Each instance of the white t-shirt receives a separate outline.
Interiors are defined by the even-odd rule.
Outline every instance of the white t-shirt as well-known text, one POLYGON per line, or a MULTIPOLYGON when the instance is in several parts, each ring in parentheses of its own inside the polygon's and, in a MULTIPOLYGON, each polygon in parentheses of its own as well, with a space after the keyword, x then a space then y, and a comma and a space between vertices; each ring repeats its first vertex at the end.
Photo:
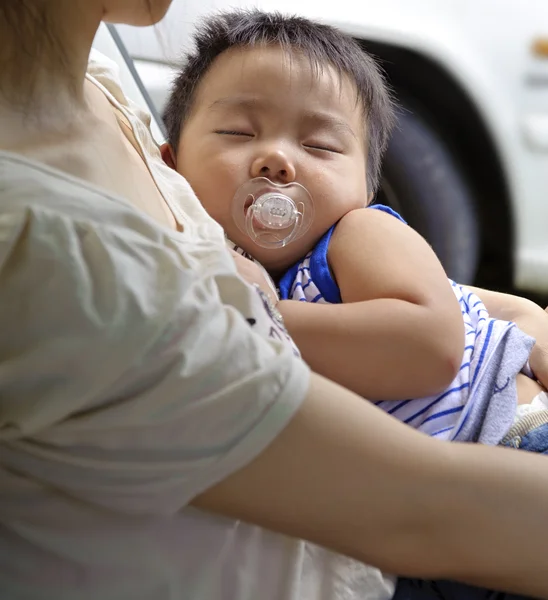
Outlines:
POLYGON ((193 497, 252 460, 278 435, 298 408, 308 388, 309 371, 275 329, 256 290, 241 281, 224 246, 223 232, 207 215, 184 180, 162 164, 142 116, 130 106, 118 87, 112 65, 95 55, 90 67, 91 79, 129 119, 157 185, 184 226, 182 234, 160 226, 124 200, 60 172, 15 155, 0 152, 0 599, 5 600, 356 600, 390 598, 393 587, 376 570, 302 542, 185 506, 193 497))

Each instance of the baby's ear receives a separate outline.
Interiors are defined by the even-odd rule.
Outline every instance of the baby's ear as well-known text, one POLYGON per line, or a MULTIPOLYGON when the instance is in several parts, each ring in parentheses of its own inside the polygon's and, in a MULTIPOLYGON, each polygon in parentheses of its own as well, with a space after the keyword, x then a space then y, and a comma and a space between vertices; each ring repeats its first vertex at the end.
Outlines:
POLYGON ((176 158, 174 153, 170 144, 166 142, 160 146, 160 150, 162 158, 167 165, 176 171, 176 158))

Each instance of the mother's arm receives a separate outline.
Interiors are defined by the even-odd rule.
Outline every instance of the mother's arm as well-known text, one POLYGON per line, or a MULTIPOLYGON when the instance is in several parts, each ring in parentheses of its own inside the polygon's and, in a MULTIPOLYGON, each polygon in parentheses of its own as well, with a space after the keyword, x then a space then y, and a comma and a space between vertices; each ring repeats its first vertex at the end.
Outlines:
POLYGON ((450 578, 478 585, 548 598, 548 572, 545 568, 548 526, 548 461, 542 457, 499 448, 438 442, 406 427, 355 395, 318 376, 313 376, 306 401, 282 434, 255 460, 194 500, 195 506, 315 542, 390 572, 422 578, 450 578))
MULTIPOLYGON (((353 394, 317 376, 312 376, 286 345, 265 340, 274 329, 258 295, 235 275, 230 257, 212 244, 206 257, 200 244, 181 244, 144 216, 123 204, 110 204, 100 219, 101 226, 67 210, 68 183, 60 197, 48 193, 48 212, 8 197, 0 225, 8 258, 0 269, 5 327, 2 349, 15 365, 4 373, 1 432, 2 468, 90 509, 133 515, 173 515, 188 503, 316 542, 401 575, 454 579, 548 597, 548 575, 545 564, 548 505, 548 462, 541 457, 509 450, 437 442, 410 429, 353 394), (25 328, 20 329, 20 298, 25 298, 25 328), (36 286, 46 273, 51 276, 48 285, 36 286), (34 373, 22 387, 21 373, 34 373)), ((35 514, 26 504, 16 518, 32 532, 35 514)), ((54 533, 59 519, 47 523, 54 533)))

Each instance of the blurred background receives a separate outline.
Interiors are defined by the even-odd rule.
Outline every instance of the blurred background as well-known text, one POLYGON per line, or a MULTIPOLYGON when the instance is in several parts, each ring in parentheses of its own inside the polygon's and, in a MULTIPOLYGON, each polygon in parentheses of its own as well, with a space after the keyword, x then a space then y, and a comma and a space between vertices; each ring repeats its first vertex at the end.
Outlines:
POLYGON ((121 26, 116 28, 156 109, 161 114, 171 80, 185 49, 189 47, 195 22, 212 11, 240 7, 254 7, 302 15, 340 27, 356 39, 381 62, 401 107, 398 126, 386 155, 382 188, 376 199, 399 210, 410 224, 429 240, 452 279, 503 291, 514 291, 548 305, 548 2, 544 0, 362 0, 359 4, 352 0, 176 0, 160 26, 139 30, 121 26))

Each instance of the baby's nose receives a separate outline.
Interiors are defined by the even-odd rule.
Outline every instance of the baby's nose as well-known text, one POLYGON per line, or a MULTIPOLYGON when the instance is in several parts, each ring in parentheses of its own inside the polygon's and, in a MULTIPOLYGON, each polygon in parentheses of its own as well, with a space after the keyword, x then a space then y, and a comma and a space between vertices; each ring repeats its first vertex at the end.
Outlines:
POLYGON ((296 173, 294 164, 284 152, 279 150, 269 152, 255 160, 252 167, 252 177, 265 177, 273 181, 284 183, 288 183, 295 180, 296 173))

